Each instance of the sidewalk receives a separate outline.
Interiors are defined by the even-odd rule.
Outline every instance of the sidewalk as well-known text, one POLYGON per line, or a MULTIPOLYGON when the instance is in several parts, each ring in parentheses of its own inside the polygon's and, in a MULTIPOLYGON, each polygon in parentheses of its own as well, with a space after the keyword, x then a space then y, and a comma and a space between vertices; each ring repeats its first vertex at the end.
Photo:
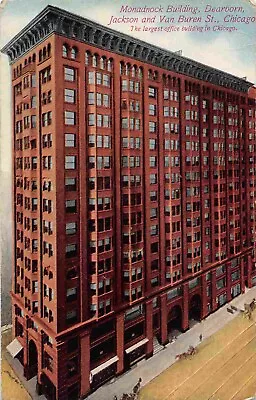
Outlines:
POLYGON ((117 378, 115 378, 101 387, 87 398, 89 400, 112 400, 115 394, 119 399, 123 393, 130 393, 140 377, 142 378, 142 386, 144 386, 153 379, 160 374, 175 362, 175 356, 180 353, 187 351, 189 345, 196 347, 199 343, 199 335, 202 334, 203 340, 212 335, 222 328, 230 321, 238 315, 238 312, 230 313, 226 311, 231 305, 235 306, 239 309, 244 309, 244 303, 248 303, 252 301, 253 298, 256 298, 256 287, 250 289, 224 306, 201 322, 196 324, 186 332, 180 335, 175 342, 168 344, 165 348, 148 360, 143 360, 136 365, 129 371, 117 378))
POLYGON ((11 341, 11 324, 6 326, 2 327, 1 331, 2 343, 2 389, 3 400, 28 400, 32 398, 34 400, 46 400, 45 396, 38 396, 36 392, 36 377, 35 377, 28 381, 25 378, 23 372, 23 367, 17 359, 13 359, 6 349, 6 347, 11 341))

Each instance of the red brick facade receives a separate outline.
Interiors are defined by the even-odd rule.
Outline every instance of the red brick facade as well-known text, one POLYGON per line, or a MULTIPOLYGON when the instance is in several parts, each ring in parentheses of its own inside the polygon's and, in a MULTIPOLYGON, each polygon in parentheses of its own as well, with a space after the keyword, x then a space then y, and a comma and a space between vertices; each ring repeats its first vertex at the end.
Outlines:
POLYGON ((13 310, 13 333, 24 347, 20 357, 27 378, 37 374, 39 388, 51 399, 75 399, 86 395, 112 376, 120 374, 140 358, 152 356, 156 339, 163 344, 167 343, 174 327, 184 331, 189 329, 190 319, 201 319, 256 283, 255 250, 255 175, 256 124, 255 89, 242 91, 198 77, 194 77, 121 54, 102 42, 100 47, 53 32, 38 44, 13 61, 12 68, 14 138, 13 143, 13 188, 15 236, 12 298, 13 310))

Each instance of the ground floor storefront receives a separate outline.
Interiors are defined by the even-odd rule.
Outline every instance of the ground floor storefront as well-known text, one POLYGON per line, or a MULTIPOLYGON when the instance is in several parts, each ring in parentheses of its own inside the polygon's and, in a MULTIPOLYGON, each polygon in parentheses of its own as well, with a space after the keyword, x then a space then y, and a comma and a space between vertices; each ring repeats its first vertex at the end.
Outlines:
POLYGON ((231 261, 230 263, 219 264, 214 270, 201 274, 142 301, 121 312, 112 315, 87 328, 72 332, 56 342, 52 342, 42 329, 36 329, 28 323, 24 326, 20 313, 18 305, 15 305, 14 328, 16 339, 20 345, 15 355, 23 365, 26 379, 37 378, 37 392, 44 395, 48 400, 75 400, 86 396, 93 392, 106 382, 130 369, 143 358, 151 358, 155 352, 157 346, 164 347, 175 339, 178 333, 183 333, 189 330, 196 322, 200 322, 245 291, 246 285, 251 286, 256 283, 256 271, 248 277, 245 264, 231 261))

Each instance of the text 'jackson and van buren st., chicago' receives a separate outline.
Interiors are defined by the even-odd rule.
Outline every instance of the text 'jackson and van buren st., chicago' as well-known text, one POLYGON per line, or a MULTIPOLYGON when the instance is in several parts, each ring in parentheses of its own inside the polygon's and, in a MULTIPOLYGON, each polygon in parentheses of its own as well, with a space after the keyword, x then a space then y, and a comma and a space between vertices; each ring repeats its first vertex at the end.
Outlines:
MULTIPOLYGON (((115 24, 126 24, 149 23, 149 24, 156 23, 165 24, 172 23, 208 23, 210 24, 215 22, 230 23, 236 24, 239 23, 243 23, 248 24, 256 22, 256 16, 246 16, 242 15, 245 11, 242 6, 226 6, 214 7, 208 4, 202 9, 188 5, 173 6, 169 5, 165 7, 161 5, 153 7, 144 6, 142 7, 133 7, 126 5, 122 5, 119 12, 124 14, 120 16, 111 16, 108 25, 115 24), (142 16, 127 16, 127 14, 145 14, 142 16), (221 21, 214 21, 218 14, 221 21), (168 15, 168 13, 169 13, 178 15, 168 15), (202 13, 205 15, 195 15, 202 13), (146 14, 151 16, 144 15, 146 14)), ((163 31, 164 27, 158 27, 156 31, 163 31)), ((131 30, 141 30, 141 28, 136 27, 136 29, 131 30)), ((177 31, 180 29, 173 28, 173 30, 177 31)))

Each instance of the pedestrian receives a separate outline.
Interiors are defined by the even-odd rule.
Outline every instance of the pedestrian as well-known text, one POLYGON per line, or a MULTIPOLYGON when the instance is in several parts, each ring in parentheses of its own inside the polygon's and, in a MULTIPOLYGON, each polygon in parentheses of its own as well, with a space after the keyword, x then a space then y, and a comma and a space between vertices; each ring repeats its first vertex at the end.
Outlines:
POLYGON ((200 333, 199 338, 200 342, 202 342, 203 335, 201 334, 200 333))

